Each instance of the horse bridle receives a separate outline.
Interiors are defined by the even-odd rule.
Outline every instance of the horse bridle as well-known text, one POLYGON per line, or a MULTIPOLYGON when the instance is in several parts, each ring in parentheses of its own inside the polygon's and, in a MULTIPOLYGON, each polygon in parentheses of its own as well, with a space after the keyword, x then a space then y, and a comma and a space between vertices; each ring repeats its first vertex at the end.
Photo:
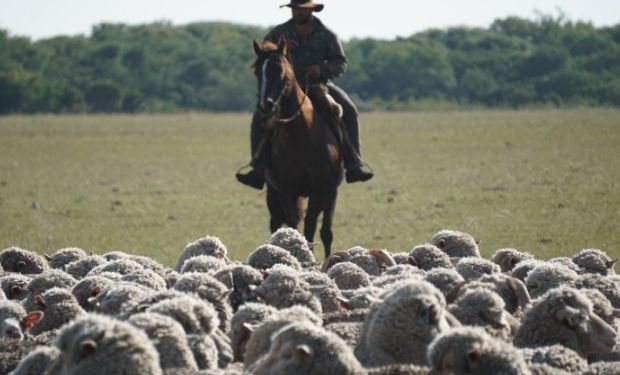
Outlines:
MULTIPOLYGON (((308 96, 309 86, 308 82, 306 82, 304 93, 304 97, 298 107, 294 114, 289 117, 284 118, 280 118, 279 114, 281 107, 281 101, 285 93, 289 88, 291 84, 291 79, 286 76, 286 81, 284 86, 278 96, 273 102, 273 111, 268 115, 266 117, 258 105, 257 106, 261 114, 265 120, 271 120, 274 122, 283 123, 287 123, 292 121, 299 117, 302 111, 305 101, 308 96)), ((305 78, 308 80, 308 77, 305 78)))

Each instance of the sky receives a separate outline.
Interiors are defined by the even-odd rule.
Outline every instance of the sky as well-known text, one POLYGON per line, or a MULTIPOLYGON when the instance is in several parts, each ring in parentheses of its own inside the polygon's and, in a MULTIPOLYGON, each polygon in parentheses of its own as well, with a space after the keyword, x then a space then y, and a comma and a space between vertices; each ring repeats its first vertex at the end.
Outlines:
MULTIPOLYGON (((390 0, 315 0, 326 5, 324 11, 317 15, 343 39, 370 37, 385 39, 393 39, 398 36, 405 37, 430 28, 444 28, 455 26, 487 27, 496 19, 514 15, 535 20, 537 13, 557 16, 560 8, 570 21, 589 21, 598 26, 608 26, 620 23, 620 0, 390 0)), ((165 20, 177 25, 200 21, 223 21, 268 27, 285 21, 291 16, 288 8, 278 8, 288 0, 0 0, 0 28, 8 30, 10 34, 39 39, 60 35, 90 34, 92 26, 104 22, 122 23, 134 25, 165 20)))

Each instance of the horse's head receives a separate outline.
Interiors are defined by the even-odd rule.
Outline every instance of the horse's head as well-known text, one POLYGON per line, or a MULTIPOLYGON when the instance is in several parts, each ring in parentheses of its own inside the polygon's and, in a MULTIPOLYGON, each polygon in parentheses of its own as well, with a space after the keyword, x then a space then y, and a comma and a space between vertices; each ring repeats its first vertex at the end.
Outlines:
POLYGON ((266 116, 271 116, 279 108, 281 99, 291 94, 294 79, 294 73, 291 66, 286 59, 286 42, 282 37, 277 44, 266 42, 261 46, 254 40, 253 45, 257 58, 253 65, 254 71, 257 78, 258 88, 258 109, 266 116))

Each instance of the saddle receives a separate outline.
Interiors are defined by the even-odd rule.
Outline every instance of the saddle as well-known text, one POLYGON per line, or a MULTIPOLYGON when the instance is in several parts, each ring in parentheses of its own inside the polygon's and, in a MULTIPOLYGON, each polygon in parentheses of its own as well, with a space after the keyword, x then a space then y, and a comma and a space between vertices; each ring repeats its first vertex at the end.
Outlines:
POLYGON ((308 95, 313 105, 319 114, 323 118, 338 141, 341 148, 342 148, 344 140, 344 136, 343 132, 344 126, 342 118, 343 112, 342 106, 336 102, 334 98, 328 93, 328 88, 324 85, 319 84, 315 85, 311 85, 308 89, 308 95))

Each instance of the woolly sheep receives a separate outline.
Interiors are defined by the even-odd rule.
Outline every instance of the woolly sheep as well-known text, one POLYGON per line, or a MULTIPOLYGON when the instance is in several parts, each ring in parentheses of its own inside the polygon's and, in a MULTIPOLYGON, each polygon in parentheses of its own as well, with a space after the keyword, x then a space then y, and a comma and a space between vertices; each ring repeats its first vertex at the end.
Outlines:
POLYGON ((50 269, 47 260, 43 257, 34 252, 13 246, 5 249, 0 252, 0 264, 5 272, 13 272, 25 274, 38 274, 50 269))
POLYGON ((420 275, 413 273, 403 273, 401 274, 391 274, 393 275, 385 274, 377 277, 372 281, 372 285, 379 288, 385 289, 389 289, 394 288, 399 284, 409 281, 416 281, 421 279, 420 275))
POLYGON ((90 276, 94 275, 98 275, 105 272, 110 272, 117 273, 121 275, 125 275, 137 272, 144 269, 144 267, 138 263, 128 258, 119 258, 100 265, 92 269, 87 275, 90 276))
POLYGON ((426 346, 440 333, 449 329, 450 325, 460 325, 447 311, 444 296, 430 283, 423 281, 414 281, 400 287, 387 296, 380 304, 373 305, 365 322, 361 342, 356 351, 356 355, 367 366, 377 366, 394 363, 409 363, 421 365, 426 364, 426 346))
POLYGON ((559 264, 576 272, 579 274, 583 272, 578 265, 573 262, 571 258, 567 257, 555 257, 548 260, 549 263, 555 263, 559 264))
POLYGON ((316 261, 314 255, 305 237, 299 232, 296 229, 288 227, 282 227, 272 234, 269 241, 269 244, 277 246, 286 250, 294 257, 298 260, 301 265, 306 266, 313 265, 316 261))
POLYGON ((250 302, 240 306, 236 313, 233 316, 231 320, 231 328, 229 335, 234 353, 234 361, 243 361, 245 346, 252 332, 249 326, 256 326, 268 318, 276 315, 278 310, 276 308, 260 303, 254 303, 250 302))
POLYGON ((49 367, 57 360, 60 355, 60 350, 53 346, 39 346, 26 355, 19 363, 18 366, 8 375, 39 375, 44 374, 49 367))
POLYGON ((74 247, 70 247, 68 248, 64 248, 57 251, 50 256, 46 256, 46 260, 47 259, 51 268, 56 269, 64 270, 67 265, 72 262, 77 261, 88 256, 84 250, 80 248, 74 247))
POLYGON ((223 268, 214 274, 214 277, 225 285, 231 292, 229 296, 229 301, 234 311, 236 311, 238 307, 244 303, 258 301, 258 298, 252 290, 263 282, 263 274, 259 271, 247 265, 230 265, 223 268))
POLYGON ((164 279, 169 269, 164 266, 152 258, 145 256, 131 255, 127 258, 141 265, 145 269, 152 271, 164 279))
POLYGON ((24 305, 27 310, 34 309, 35 307, 33 299, 36 295, 43 293, 52 288, 62 288, 71 290, 77 282, 72 276, 63 271, 55 269, 50 269, 39 274, 32 278, 28 285, 28 294, 24 302, 24 305))
POLYGON ((179 257, 175 270, 180 272, 184 262, 193 257, 201 255, 206 255, 215 257, 219 259, 226 259, 227 252, 227 247, 223 244, 219 238, 212 236, 206 236, 199 239, 186 245, 186 246, 179 257))
POLYGON ((609 300, 612 304, 614 308, 620 308, 620 283, 614 281, 611 277, 598 274, 587 273, 583 275, 574 283, 578 289, 596 289, 603 293, 609 300))
POLYGON ((273 334, 283 327, 289 324, 302 321, 307 321, 318 326, 322 325, 322 319, 315 313, 311 310, 305 307, 299 305, 280 310, 276 314, 269 317, 257 326, 246 325, 246 328, 252 331, 245 347, 245 351, 243 356, 244 366, 248 368, 269 351, 271 344, 271 339, 273 334))
POLYGON ((505 303, 501 297, 489 289, 483 288, 473 288, 468 290, 457 298, 454 302, 448 306, 449 310, 462 324, 470 326, 479 326, 485 329, 487 333, 496 338, 510 341, 517 329, 520 322, 504 309, 505 303))
POLYGON ((18 273, 6 273, 0 277, 0 286, 5 295, 7 299, 12 300, 22 300, 27 297, 27 292, 28 285, 32 279, 31 276, 18 273))
MULTIPOLYGON (((204 370, 213 370, 218 368, 219 362, 219 352, 215 342, 211 336, 202 334, 188 334, 187 337, 188 345, 191 351, 199 369, 204 370)), ((175 375, 177 372, 171 372, 170 375, 175 375)), ((219 374, 219 372, 214 372, 214 374, 219 374)), ((211 375, 211 372, 207 373, 211 375)))
POLYGON ((131 255, 131 254, 128 253, 124 251, 118 250, 113 250, 115 251, 110 251, 103 254, 102 255, 106 260, 107 261, 113 261, 121 259, 129 259, 131 255))
POLYGON ((511 248, 503 248, 495 251, 495 252, 491 258, 491 261, 499 265, 501 269, 501 272, 509 272, 520 262, 525 260, 534 259, 534 256, 530 253, 511 248))
POLYGON ((430 283, 440 290, 444 296, 448 294, 456 285, 465 281, 463 277, 455 269, 439 268, 434 268, 427 272, 421 279, 430 283))
POLYGON ((268 244, 260 246, 249 255, 247 262, 248 265, 259 270, 265 270, 270 268, 277 264, 283 264, 297 270, 301 270, 301 265, 297 259, 284 249, 274 245, 268 244))
POLYGON ((611 258, 603 251, 596 249, 583 249, 571 259, 572 261, 584 271, 588 273, 595 273, 603 275, 615 274, 614 265, 618 261, 611 258))
POLYGON ((449 374, 481 374, 528 375, 530 373, 521 352, 508 343, 490 336, 480 328, 470 327, 460 327, 441 334, 433 340, 428 349, 428 360, 434 372, 449 374))
POLYGON ((346 251, 340 251, 329 256, 324 262, 322 268, 323 272, 327 272, 334 264, 347 261, 356 264, 371 276, 377 276, 381 274, 385 268, 395 265, 396 263, 387 250, 369 250, 360 246, 356 246, 346 251))
POLYGON ((511 276, 516 278, 524 282, 526 278, 530 271, 539 266, 544 264, 546 262, 534 259, 529 260, 525 260, 519 263, 514 267, 510 273, 511 276))
POLYGON ((181 324, 187 334, 201 334, 212 335, 219 325, 219 319, 217 313, 214 308, 210 303, 203 301, 198 298, 186 295, 186 296, 172 298, 159 301, 146 309, 145 312, 157 313, 171 317, 181 324))
POLYGON ((444 229, 434 234, 429 242, 433 245, 436 246, 445 252, 451 257, 480 257, 480 253, 478 247, 478 242, 470 234, 458 231, 444 229))
POLYGON ((361 339, 363 326, 363 322, 334 322, 336 323, 327 324, 323 327, 328 331, 334 333, 338 336, 345 341, 345 342, 349 347, 354 348, 358 346, 361 339))
POLYGON ((456 271, 460 273, 465 280, 477 279, 484 275, 488 275, 501 272, 500 266, 486 259, 481 258, 477 257, 464 257, 459 259, 458 263, 455 266, 456 271))
POLYGON ((562 286, 575 286, 575 281, 579 278, 578 274, 571 270, 558 264, 545 263, 536 267, 529 272, 525 282, 525 284, 531 297, 536 298, 541 296, 548 291, 554 288, 562 286))
POLYGON ((306 270, 300 274, 300 279, 309 284, 309 290, 318 298, 321 305, 322 312, 326 313, 340 310, 340 301, 343 297, 341 291, 332 279, 324 273, 317 270, 306 270))
POLYGON ((82 279, 72 288, 72 292, 80 306, 87 311, 92 311, 94 307, 89 300, 93 297, 96 297, 102 290, 110 288, 114 283, 114 281, 100 275, 89 276, 82 279))
POLYGON ((362 374, 366 372, 344 341, 334 334, 307 322, 300 322, 287 325, 275 333, 268 354, 257 363, 250 371, 256 375, 279 374, 297 374, 320 375, 345 374, 349 375, 362 374))
POLYGON ((93 297, 88 301, 94 306, 93 311, 102 314, 115 316, 119 316, 130 310, 137 305, 139 301, 145 298, 149 295, 150 291, 146 288, 137 284, 125 282, 114 283, 114 284, 106 289, 104 289, 94 297, 93 297))
POLYGON ((350 262, 342 262, 335 265, 328 270, 327 274, 336 284, 341 289, 355 289, 370 286, 370 276, 362 268, 355 264, 350 262))
POLYGON ((186 334, 181 325, 176 321, 170 317, 154 313, 141 313, 132 315, 127 322, 144 331, 153 343, 159 354, 160 362, 160 367, 163 369, 172 368, 192 370, 198 371, 198 366, 188 343, 186 334))
POLYGON ((76 279, 80 279, 86 276, 92 269, 97 267, 108 262, 106 259, 99 255, 91 255, 84 258, 77 260, 66 265, 65 271, 76 279))
POLYGON ((384 289, 373 286, 369 286, 369 287, 352 290, 347 293, 344 290, 343 295, 346 293, 346 298, 341 299, 340 302, 341 306, 348 310, 365 309, 371 306, 372 304, 380 301, 380 296, 384 293, 384 289))
POLYGON ((50 345, 50 338, 45 335, 41 335, 39 336, 26 336, 24 340, 19 341, 14 339, 0 339, 0 374, 7 374, 16 369, 21 361, 31 352, 42 345, 50 345))
POLYGON ((129 282, 138 284, 155 291, 163 290, 167 288, 166 282, 159 274, 155 272, 150 269, 140 269, 128 274, 122 276, 120 279, 121 282, 129 282))
POLYGON ((403 264, 416 265, 414 259, 406 252, 398 252, 400 253, 395 253, 391 254, 393 259, 394 260, 396 264, 403 264))
POLYGON ((597 289, 581 289, 579 290, 589 298, 593 305, 593 311, 606 322, 613 327, 615 327, 615 320, 620 317, 620 309, 615 309, 607 297, 601 292, 597 289))
POLYGON ((43 313, 40 311, 33 311, 29 313, 18 303, 14 301, 5 300, 0 302, 0 339, 13 339, 20 340, 24 339, 24 332, 38 323, 43 317, 43 313))
POLYGON ((254 289, 254 293, 267 304, 271 305, 277 308, 284 308, 299 304, 306 306, 320 314, 322 311, 320 301, 310 292, 308 284, 300 279, 297 272, 289 267, 278 264, 269 270, 269 274, 261 284, 254 289))
POLYGON ((616 336, 615 330, 592 312, 592 305, 588 298, 576 289, 565 287, 559 287, 551 290, 545 294, 529 309, 524 314, 521 325, 515 336, 514 343, 520 347, 533 347, 545 345, 561 344, 573 350, 585 358, 589 353, 598 352, 609 352, 615 344, 616 336))
POLYGON ((431 244, 417 245, 411 250, 410 255, 415 262, 415 265, 421 269, 427 271, 437 267, 450 268, 454 267, 449 257, 446 253, 436 246, 431 244))
POLYGON ((37 310, 44 312, 43 318, 35 325, 31 328, 30 332, 34 335, 38 335, 44 332, 54 330, 71 321, 77 317, 86 313, 78 303, 73 294, 68 290, 60 288, 52 288, 41 294, 35 295, 34 300, 37 310))
POLYGON ((226 263, 221 259, 205 255, 200 255, 186 260, 181 268, 180 273, 197 272, 214 273, 225 267, 226 263))
POLYGON ((162 371, 159 362, 159 356, 155 347, 144 332, 128 323, 99 315, 89 314, 78 318, 62 328, 58 335, 56 346, 61 352, 60 356, 49 371, 49 375, 72 374, 87 374, 91 375, 116 374, 144 374, 161 375, 162 371))
POLYGON ((545 364, 551 366, 553 369, 566 371, 573 374, 580 374, 588 369, 588 362, 574 351, 562 345, 550 345, 531 348, 524 348, 521 351, 526 362, 530 366, 534 364, 545 364))
POLYGON ((189 293, 193 293, 197 295, 202 299, 211 303, 216 310, 218 315, 220 329, 226 332, 230 330, 230 321, 232 317, 232 309, 228 301, 228 296, 230 292, 224 284, 208 274, 202 273, 184 273, 178 279, 173 288, 178 291, 189 293))
POLYGON ((388 267, 384 271, 382 276, 403 275, 411 275, 420 278, 424 276, 426 272, 416 266, 409 264, 399 264, 388 267))

